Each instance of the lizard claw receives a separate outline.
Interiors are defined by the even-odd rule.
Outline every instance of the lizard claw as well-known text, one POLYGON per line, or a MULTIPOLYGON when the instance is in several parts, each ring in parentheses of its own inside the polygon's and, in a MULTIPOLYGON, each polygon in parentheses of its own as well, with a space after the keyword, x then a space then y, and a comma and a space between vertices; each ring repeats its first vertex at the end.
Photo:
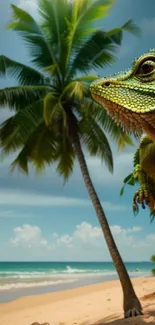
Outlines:
POLYGON ((133 199, 133 204, 132 208, 133 206, 133 211, 135 215, 137 215, 139 211, 139 208, 137 203, 135 199, 133 199))
POLYGON ((150 190, 147 185, 141 185, 139 189, 135 192, 133 199, 133 208, 134 212, 137 212, 138 210, 138 204, 140 204, 143 210, 144 209, 147 207, 145 206, 149 204, 149 203, 152 198, 152 194, 150 190))
POLYGON ((134 214, 138 214, 139 210, 138 205, 141 205, 142 209, 145 209, 147 205, 148 206, 149 206, 151 212, 155 207, 155 200, 152 191, 148 185, 146 184, 142 184, 139 189, 135 192, 133 199, 133 210, 134 214))

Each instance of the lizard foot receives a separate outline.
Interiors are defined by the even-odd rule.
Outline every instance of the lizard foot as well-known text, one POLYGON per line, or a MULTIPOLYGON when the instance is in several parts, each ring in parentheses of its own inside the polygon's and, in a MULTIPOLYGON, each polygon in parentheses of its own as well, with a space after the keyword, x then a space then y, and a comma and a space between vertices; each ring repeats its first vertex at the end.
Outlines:
POLYGON ((153 200, 152 192, 150 188, 147 184, 142 184, 144 185, 141 185, 139 189, 135 192, 133 199, 133 209, 134 213, 138 213, 138 204, 140 204, 143 209, 145 209, 147 204, 148 206, 153 200))

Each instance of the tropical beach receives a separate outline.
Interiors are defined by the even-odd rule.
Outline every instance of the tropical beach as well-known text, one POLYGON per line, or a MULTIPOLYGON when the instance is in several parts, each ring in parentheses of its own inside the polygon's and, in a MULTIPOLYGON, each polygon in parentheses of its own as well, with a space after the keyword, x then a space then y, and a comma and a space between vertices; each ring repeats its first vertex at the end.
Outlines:
MULTIPOLYGON (((112 262, 0 262, 0 302, 5 303, 24 296, 36 295, 51 292, 66 290, 88 285, 105 282, 118 279, 118 275, 112 262)), ((148 277, 152 275, 152 262, 127 262, 125 265, 131 278, 140 277, 148 277)))
POLYGON ((123 320, 123 311, 122 307, 123 301, 122 291, 118 280, 115 280, 108 282, 85 286, 73 289, 57 292, 31 296, 23 297, 8 303, 0 303, 0 324, 7 325, 15 325, 20 324, 25 325, 29 325, 36 322, 42 323, 46 322, 50 324, 57 325, 64 324, 68 325, 85 324, 105 324, 122 325, 126 324, 130 325, 155 324, 155 306, 154 302, 155 290, 155 282, 153 277, 141 277, 132 280, 135 290, 143 306, 144 315, 123 320))
MULTIPOLYGON (((45 321, 55 325, 62 323, 71 325, 74 324, 93 324, 97 322, 99 324, 114 322, 121 325, 123 316, 122 302, 123 298, 119 280, 114 280, 118 277, 112 262, 17 262, 11 263, 0 263, 0 324, 7 325, 11 324, 14 325, 18 324, 29 325, 35 322, 44 323, 45 321)), ((143 322, 150 322, 154 321, 154 306, 153 302, 155 289, 155 284, 154 279, 151 275, 152 264, 149 262, 127 262, 126 266, 131 277, 134 288, 143 305, 144 316, 136 319, 136 324, 143 324, 143 322)), ((129 320, 126 324, 130 324, 129 320)), ((134 324, 132 319, 131 324, 134 324)))
POLYGON ((103 325, 107 323, 115 325, 143 325, 147 323, 155 324, 155 236, 154 232, 155 202, 155 49, 148 50, 154 42, 154 0, 148 6, 144 0, 125 0, 13 0, 2 0, 0 15, 0 34, 1 42, 0 65, 0 256, 0 325, 103 325))

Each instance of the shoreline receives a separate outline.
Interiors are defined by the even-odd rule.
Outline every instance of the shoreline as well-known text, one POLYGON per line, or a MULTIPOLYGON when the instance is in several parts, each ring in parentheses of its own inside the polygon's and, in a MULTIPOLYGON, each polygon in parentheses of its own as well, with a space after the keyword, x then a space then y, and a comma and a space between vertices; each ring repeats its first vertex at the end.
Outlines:
POLYGON ((43 286, 38 286, 26 288, 21 288, 5 290, 1 290, 0 293, 0 305, 2 302, 2 304, 13 301, 19 299, 23 297, 31 296, 35 296, 42 295, 50 293, 59 292, 70 290, 82 287, 86 287, 92 285, 104 283, 109 282, 114 280, 118 280, 118 276, 116 275, 110 275, 105 277, 101 276, 101 277, 86 278, 75 281, 60 284, 56 284, 43 286))
MULTIPOLYGON (((70 262, 65 262, 0 262, 0 303, 3 302, 3 303, 17 299, 23 296, 27 296, 44 294, 50 292, 60 291, 84 286, 118 279, 117 273, 112 262, 70 262)), ((152 264, 151 262, 126 262, 125 265, 131 278, 140 277, 151 276, 152 264)))
MULTIPOLYGON (((19 299, 23 297, 32 296, 44 295, 45 294, 59 292, 70 290, 78 288, 85 287, 93 285, 102 284, 108 282, 115 281, 119 281, 117 273, 116 275, 96 276, 97 277, 84 278, 59 284, 54 284, 50 285, 39 286, 39 284, 34 287, 30 287, 26 288, 25 287, 17 288, 16 289, 12 288, 7 290, 0 290, 0 305, 2 302, 2 304, 13 301, 19 299)), ((131 279, 143 278, 152 277, 149 275, 142 275, 136 276, 134 275, 130 276, 131 279)))
MULTIPOLYGON (((84 323, 91 324, 98 322, 104 317, 106 319, 115 314, 116 320, 121 318, 123 316, 122 303, 122 291, 119 280, 111 280, 113 281, 103 283, 93 284, 81 287, 60 291, 38 295, 21 297, 13 301, 5 303, 0 303, 0 324, 5 325, 29 325, 35 322, 41 322, 39 323, 49 322, 50 325, 58 325, 62 323, 69 325, 84 323)), ((155 284, 154 277, 140 277, 130 279, 139 298, 150 294, 155 291, 155 284)), ((155 303, 153 304, 151 299, 150 305, 148 306, 149 299, 146 301, 141 301, 144 308, 144 312, 147 313, 151 311, 153 306, 155 312, 155 303)), ((154 317, 151 321, 151 323, 155 324, 154 317)), ((138 318, 136 316, 136 325, 137 323, 138 318)))
POLYGON ((109 287, 109 283, 113 287, 118 286, 118 284, 119 280, 113 280, 109 281, 96 284, 91 284, 75 288, 68 289, 60 291, 44 293, 44 294, 29 296, 19 297, 18 299, 11 301, 3 303, 0 303, 0 312, 8 306, 10 311, 10 305, 13 310, 15 306, 20 302, 20 308, 24 308, 26 301, 27 305, 28 308, 36 305, 42 305, 46 304, 48 299, 49 299, 51 303, 61 300, 73 298, 79 295, 82 296, 86 294, 90 294, 95 291, 96 291, 100 292, 109 287))

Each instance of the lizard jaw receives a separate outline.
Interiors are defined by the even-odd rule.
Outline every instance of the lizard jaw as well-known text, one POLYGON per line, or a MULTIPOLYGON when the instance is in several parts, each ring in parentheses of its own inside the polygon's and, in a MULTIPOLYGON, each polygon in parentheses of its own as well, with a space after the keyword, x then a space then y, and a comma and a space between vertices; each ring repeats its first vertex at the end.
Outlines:
POLYGON ((142 126, 144 123, 145 122, 143 117, 141 115, 126 109, 122 106, 115 103, 100 96, 95 94, 92 94, 92 96, 96 102, 102 104, 104 108, 105 108, 107 112, 115 122, 118 125, 124 130, 130 133, 132 132, 139 133, 142 131, 142 126))

